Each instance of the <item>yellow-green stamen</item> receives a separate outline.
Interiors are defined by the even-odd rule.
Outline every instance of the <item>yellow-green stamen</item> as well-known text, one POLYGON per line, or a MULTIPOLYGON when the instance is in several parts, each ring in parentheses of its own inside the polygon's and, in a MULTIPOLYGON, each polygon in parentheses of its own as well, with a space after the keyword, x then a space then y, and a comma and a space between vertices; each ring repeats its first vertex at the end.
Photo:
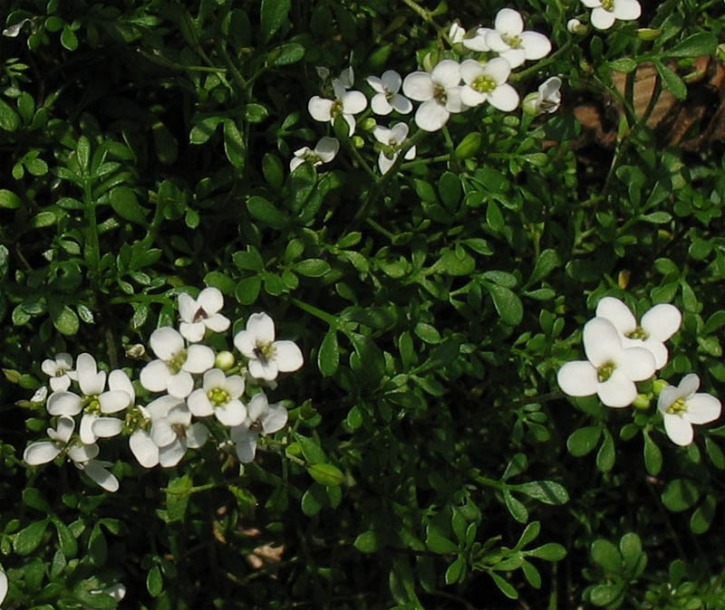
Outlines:
POLYGON ((602 8, 605 10, 609 12, 613 12, 615 0, 602 0, 602 8))
POLYGON ((207 392, 207 396, 210 401, 215 407, 219 407, 227 404, 231 399, 229 392, 223 388, 219 387, 216 387, 211 389, 207 392))
POLYGON ((638 326, 632 331, 626 335, 628 338, 636 340, 645 340, 649 338, 649 333, 642 328, 638 326))
POLYGON ((488 75, 481 75, 475 79, 471 85, 473 89, 480 93, 489 93, 496 89, 497 85, 496 80, 492 77, 488 75))
POLYGON ((506 44, 513 49, 520 49, 522 46, 522 40, 518 35, 514 35, 502 34, 501 37, 506 44))
POLYGON ((167 363, 172 369, 175 374, 182 370, 182 368, 186 361, 187 357, 187 352, 184 348, 182 350, 173 355, 167 363))
POLYGON ((270 342, 265 343, 257 343, 254 349, 254 353, 256 358, 265 364, 274 357, 275 351, 273 344, 270 342))
POLYGON ((84 412, 89 414, 98 415, 101 413, 101 407, 100 402, 97 395, 85 396, 83 408, 84 412))
POLYGON ((598 382, 606 382, 611 376, 616 368, 615 364, 611 362, 607 362, 598 368, 598 382))
POLYGON ((680 415, 686 413, 688 410, 688 406, 683 398, 680 398, 675 401, 666 409, 666 413, 671 414, 680 415))
POLYGON ((445 88, 439 84, 434 84, 433 96, 441 105, 445 105, 447 102, 447 93, 445 88))

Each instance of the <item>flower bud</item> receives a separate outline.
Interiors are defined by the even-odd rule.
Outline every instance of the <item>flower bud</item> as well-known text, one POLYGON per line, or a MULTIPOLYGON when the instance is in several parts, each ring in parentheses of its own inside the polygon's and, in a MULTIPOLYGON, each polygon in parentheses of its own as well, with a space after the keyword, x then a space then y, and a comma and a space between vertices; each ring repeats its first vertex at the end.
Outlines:
POLYGON ((584 36, 588 33, 589 29, 587 25, 583 24, 576 18, 571 18, 567 23, 567 30, 572 34, 580 36, 584 36))
POLYGON ((374 130, 377 125, 376 119, 373 117, 367 117, 362 123, 362 129, 369 132, 374 130))
POLYGON ((215 367, 223 371, 231 369, 235 365, 235 360, 234 356, 231 352, 227 351, 222 351, 217 354, 215 361, 215 367))
POLYGON ((655 396, 659 396, 663 389, 670 385, 665 380, 661 379, 655 379, 653 382, 653 392, 655 396))
POLYGON ((477 132, 472 132, 467 134, 455 149, 454 155, 457 160, 462 160, 470 157, 476 154, 481 147, 482 139, 481 134, 477 132))
POLYGON ((649 41, 655 40, 657 38, 664 32, 660 29, 650 28, 641 28, 637 30, 637 35, 640 40, 649 41))
POLYGON ((641 410, 645 410, 649 408, 650 404, 650 396, 642 394, 638 394, 632 404, 633 408, 641 410))
POLYGON ((358 135, 354 135, 351 140, 353 147, 357 149, 361 149, 364 147, 365 143, 364 139, 358 135))

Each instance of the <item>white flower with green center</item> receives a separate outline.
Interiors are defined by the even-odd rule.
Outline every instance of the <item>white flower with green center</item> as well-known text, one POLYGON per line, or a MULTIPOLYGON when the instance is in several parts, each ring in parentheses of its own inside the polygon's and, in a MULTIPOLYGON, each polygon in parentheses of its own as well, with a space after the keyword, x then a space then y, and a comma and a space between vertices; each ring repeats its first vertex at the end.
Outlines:
POLYGON ((343 78, 344 71, 338 79, 333 79, 332 83, 334 99, 329 99, 314 95, 308 102, 308 110, 313 119, 320 122, 334 122, 336 117, 341 116, 348 125, 348 135, 353 136, 356 127, 354 115, 363 111, 367 106, 367 99, 363 93, 355 90, 349 92, 348 87, 352 85, 352 70, 347 77, 343 78))
POLYGON ((612 407, 625 407, 631 404, 637 396, 637 388, 635 382, 651 378, 655 371, 655 360, 650 351, 641 347, 624 347, 622 338, 613 324, 607 319, 597 317, 586 323, 583 332, 583 344, 588 361, 577 361, 566 363, 558 372, 557 379, 561 390, 569 396, 582 397, 597 394, 604 405, 612 407))
MULTIPOLYGON (((378 161, 378 165, 382 174, 387 173, 397 159, 404 144, 407 138, 409 129, 407 124, 403 123, 397 123, 391 128, 376 126, 373 131, 374 138, 384 147, 379 154, 378 161)), ((404 159, 411 160, 415 158, 416 154, 416 147, 414 145, 405 152, 404 159)))
POLYGON ((183 400, 169 395, 161 397, 148 405, 147 409, 151 417, 152 423, 150 431, 150 438, 158 448, 158 463, 165 468, 176 466, 181 460, 186 452, 187 448, 198 449, 204 445, 208 437, 208 429, 200 422, 192 422, 192 415, 183 400))
POLYGON ((660 393, 658 400, 658 410, 662 413, 667 434, 674 443, 681 446, 687 446, 693 442, 693 424, 705 424, 715 420, 721 415, 721 401, 708 393, 697 393, 700 383, 699 377, 695 374, 687 374, 677 387, 667 386, 660 393))
POLYGON ((396 111, 402 114, 407 114, 411 112, 413 107, 411 101, 399 93, 402 83, 402 79, 399 73, 393 70, 387 70, 379 77, 371 76, 367 78, 367 82, 376 93, 371 100, 371 109, 375 114, 384 116, 396 111))
POLYGON ((592 9, 591 17, 590 19, 593 26, 601 30, 606 30, 613 26, 616 20, 634 20, 639 18, 641 14, 641 7, 638 0, 580 0, 585 7, 592 9))
POLYGON ((241 424, 246 416, 246 409, 240 398, 245 390, 245 382, 241 376, 235 375, 227 377, 221 369, 211 369, 204 374, 203 381, 203 387, 192 392, 187 399, 187 405, 192 414, 198 417, 205 417, 213 414, 218 421, 227 426, 236 426, 241 424))
POLYGON ((306 146, 294 152, 294 156, 290 162, 290 170, 291 172, 304 163, 308 163, 317 166, 331 162, 335 157, 339 150, 339 141, 335 138, 326 136, 321 138, 318 142, 314 150, 306 146))
POLYGON ((454 60, 446 59, 438 63, 430 73, 422 71, 416 71, 406 76, 403 82, 403 92, 409 98, 422 103, 418 108, 415 115, 415 121, 419 128, 425 131, 432 132, 439 130, 448 122, 450 114, 464 112, 468 107, 462 102, 460 83, 461 79, 460 64, 454 60))
POLYGON ((72 380, 76 378, 75 371, 73 371, 73 359, 71 355, 67 353, 57 353, 54 359, 47 359, 42 362, 41 369, 49 378, 49 384, 52 391, 64 391, 69 389, 72 380))
POLYGON ((604 297, 597 305, 596 315, 609 320, 619 332, 625 347, 642 347, 651 352, 654 357, 657 370, 663 368, 668 360, 668 351, 664 344, 680 327, 682 320, 682 316, 679 310, 671 304, 660 304, 653 307, 644 314, 639 325, 631 311, 623 301, 613 297, 604 297))
POLYGON ((280 430, 286 425, 288 418, 288 411, 279 403, 269 404, 266 395, 258 392, 250 401, 247 408, 247 415, 243 423, 230 429, 230 437, 234 444, 238 459, 243 463, 248 463, 254 461, 258 439, 261 434, 265 435, 272 434, 280 430))
POLYGON ((256 313, 251 315, 247 322, 246 330, 239 332, 234 338, 234 344, 241 354, 248 359, 248 372, 253 378, 269 381, 275 380, 279 372, 291 372, 299 369, 303 363, 302 353, 297 345, 290 340, 275 341, 275 330, 274 323, 271 317, 265 313, 256 313))
POLYGON ((68 458, 78 469, 82 470, 95 482, 104 489, 110 492, 118 491, 119 483, 115 476, 107 470, 109 463, 95 459, 99 452, 97 444, 84 444, 80 438, 74 434, 75 422, 71 416, 61 415, 57 422, 57 429, 47 428, 47 435, 50 440, 33 443, 24 450, 23 460, 30 465, 35 466, 51 462, 61 455, 68 458))
POLYGON ((498 12, 495 21, 494 29, 488 31, 485 36, 486 44, 491 50, 499 54, 499 56, 507 60, 512 69, 521 65, 527 60, 538 60, 547 55, 551 50, 551 43, 547 37, 542 34, 535 32, 523 31, 524 25, 521 14, 512 9, 504 8, 498 12))
POLYGON ((87 444, 93 444, 99 436, 114 436, 121 431, 122 422, 114 418, 106 418, 102 416, 116 413, 126 408, 131 404, 132 398, 125 389, 113 387, 106 392, 106 372, 98 371, 95 359, 90 354, 85 353, 78 355, 76 375, 81 395, 68 391, 53 392, 49 397, 47 403, 47 411, 54 416, 67 416, 72 417, 82 412, 80 431, 82 441, 87 444), (101 422, 94 432, 94 425, 99 421, 101 422))
POLYGON ((484 64, 472 59, 465 60, 461 65, 460 69, 465 85, 461 91, 462 101, 468 106, 474 107, 487 102, 499 110, 508 111, 515 109, 519 101, 519 96, 515 89, 506 82, 512 69, 504 58, 495 58, 484 64))
POLYGON ((149 363, 141 370, 140 381, 143 387, 152 392, 167 392, 172 396, 179 398, 185 398, 193 391, 194 381, 192 374, 200 374, 210 369, 214 365, 215 357, 214 352, 208 347, 204 345, 194 344, 186 346, 183 336, 177 331, 170 327, 162 327, 155 330, 150 337, 150 345, 157 358, 149 363))
POLYGON ((181 335, 192 344, 202 340, 207 330, 217 333, 226 331, 230 325, 230 320, 220 313, 223 306, 223 295, 216 287, 207 287, 201 291, 196 299, 185 293, 179 293, 178 298, 178 305, 181 322, 179 328, 181 335))

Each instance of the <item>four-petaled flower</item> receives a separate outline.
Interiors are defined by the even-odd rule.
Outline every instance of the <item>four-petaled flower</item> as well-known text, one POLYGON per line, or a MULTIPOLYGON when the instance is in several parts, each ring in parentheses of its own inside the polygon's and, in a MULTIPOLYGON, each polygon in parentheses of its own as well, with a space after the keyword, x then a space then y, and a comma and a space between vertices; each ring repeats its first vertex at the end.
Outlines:
POLYGON ((537 91, 526 96, 523 103, 524 110, 531 115, 536 116, 545 113, 553 113, 557 111, 561 102, 561 96, 560 89, 562 85, 562 80, 555 76, 548 79, 541 84, 537 91))
POLYGON ((507 60, 500 58, 495 58, 484 64, 472 59, 465 60, 460 67, 461 76, 466 84, 461 91, 461 100, 468 106, 475 107, 487 101, 496 108, 503 111, 513 110, 518 105, 519 96, 515 89, 506 82, 511 72, 511 68, 507 60))
POLYGON ((332 79, 334 99, 329 99, 314 95, 308 102, 308 109, 312 118, 320 122, 333 122, 337 116, 341 116, 349 126, 348 135, 353 135, 355 128, 355 122, 354 115, 363 111, 367 105, 367 99, 361 91, 349 91, 346 86, 347 82, 340 79, 332 79))
POLYGON ((143 387, 152 392, 161 392, 166 391, 172 396, 179 398, 186 398, 194 388, 194 380, 191 373, 200 374, 213 367, 215 358, 214 353, 208 346, 197 344, 186 346, 183 336, 177 331, 170 327, 162 327, 155 330, 150 337, 151 347, 158 359, 151 361, 141 370, 140 381, 143 387))
POLYGON ((494 29, 488 31, 485 35, 486 44, 489 49, 497 53, 508 62, 511 68, 519 67, 527 60, 538 60, 547 55, 551 50, 551 44, 548 38, 542 34, 535 32, 523 31, 524 24, 520 13, 512 9, 504 8, 499 11, 495 19, 494 29))
POLYGON ((367 78, 367 82, 376 93, 371 100, 371 108, 374 113, 380 115, 388 115, 394 110, 402 114, 407 114, 411 112, 413 107, 411 101, 399 93, 402 83, 402 79, 399 73, 393 70, 387 70, 379 77, 371 76, 367 78))
POLYGON ((614 325, 607 319, 597 317, 586 323, 583 332, 583 342, 588 361, 580 361, 568 362, 559 369, 557 379, 562 391, 571 396, 582 397, 597 394, 604 404, 611 407, 626 407, 634 401, 637 395, 636 381, 642 381, 651 377, 655 371, 655 359, 650 351, 642 347, 624 347, 622 338, 614 325))
POLYGON ((255 378, 270 381, 275 380, 279 372, 291 372, 300 368, 303 363, 303 357, 299 348, 294 342, 287 340, 275 341, 275 331, 273 319, 265 313, 256 313, 251 315, 247 321, 246 330, 240 331, 234 338, 234 345, 249 361, 247 366, 250 375, 255 378))
POLYGON ((638 0, 580 0, 585 7, 592 9, 591 18, 591 22, 594 27, 603 30, 608 29, 613 26, 616 20, 636 20, 641 14, 641 7, 638 0))
MULTIPOLYGON (((187 448, 198 449, 204 445, 208 437, 208 429, 200 422, 192 422, 192 415, 183 400, 169 395, 165 395, 146 406, 152 421, 150 432, 150 438, 158 448, 158 463, 163 467, 172 467, 178 464, 186 452, 187 448)), ((153 456, 149 455, 149 462, 153 456)))
POLYGON ((407 75, 403 83, 403 90, 406 96, 421 103, 415 114, 415 121, 418 126, 425 131, 432 132, 441 129, 447 122, 451 113, 459 113, 465 111, 467 107, 461 98, 461 68, 458 62, 448 59, 444 59, 434 67, 431 72, 417 71, 407 75))
POLYGON ((187 293, 179 293, 178 298, 178 307, 181 320, 179 330, 182 336, 192 344, 202 340, 207 330, 218 333, 226 331, 230 325, 230 320, 220 313, 223 306, 223 296, 220 290, 212 286, 201 290, 196 300, 187 293))
POLYGON ((703 424, 711 422, 718 418, 721 412, 721 401, 708 393, 697 393, 700 382, 699 377, 695 374, 687 374, 677 387, 668 386, 661 390, 658 400, 657 407, 663 416, 666 433, 675 444, 682 446, 690 445, 693 440, 693 424, 703 424))
POLYGON ((231 428, 230 433, 239 460, 243 463, 248 463, 254 461, 258 438, 260 433, 265 435, 274 433, 283 428, 287 422, 288 412, 284 407, 278 404, 269 404, 267 397, 264 393, 258 393, 249 401, 246 419, 241 425, 231 428))
MULTIPOLYGON (((375 139, 385 147, 380 151, 378 159, 378 166, 382 174, 386 174, 395 162, 408 135, 408 125, 404 123, 397 123, 391 128, 376 126, 373 132, 375 139)), ((404 159, 411 160, 415 158, 416 154, 416 147, 412 146, 405 152, 404 159)))
POLYGON ((335 138, 326 136, 321 138, 313 150, 306 146, 299 149, 294 152, 294 156, 290 161, 290 171, 294 171, 296 168, 305 163, 310 163, 315 166, 317 166, 328 163, 334 159, 339 150, 339 141, 335 138))
POLYGON ((650 309, 642 316, 641 323, 637 325, 636 319, 625 303, 614 297, 605 297, 597 304, 596 315, 610 321, 621 335, 625 347, 642 347, 651 352, 654 357, 657 371, 666 365, 668 358, 668 351, 664 344, 680 327, 682 319, 680 311, 671 304, 659 304, 650 309))
POLYGON ((240 398, 245 390, 245 382, 241 376, 235 375, 227 377, 221 369, 211 369, 204 374, 203 381, 203 387, 193 391, 187 399, 187 405, 192 414, 198 417, 205 417, 213 414, 223 425, 232 426, 240 425, 246 417, 246 409, 240 398))
POLYGON ((49 384, 52 391, 66 391, 70 386, 71 380, 76 378, 75 371, 73 371, 73 359, 71 355, 67 353, 57 353, 54 359, 47 359, 42 362, 41 369, 44 373, 50 377, 49 384))

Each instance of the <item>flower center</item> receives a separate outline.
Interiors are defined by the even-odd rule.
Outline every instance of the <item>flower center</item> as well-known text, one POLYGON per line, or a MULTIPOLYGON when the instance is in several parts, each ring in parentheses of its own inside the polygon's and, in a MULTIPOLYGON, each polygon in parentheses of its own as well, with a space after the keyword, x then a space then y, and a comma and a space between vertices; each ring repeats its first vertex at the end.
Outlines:
POLYGON ((611 376, 616 369, 616 365, 612 362, 607 362, 598 368, 598 381, 601 383, 606 382, 611 376))
POLYGON ((433 98, 440 104, 445 106, 447 102, 447 93, 446 88, 439 84, 435 82, 433 92, 433 98))
POLYGON ((480 93, 489 93, 496 89, 497 85, 496 80, 492 77, 488 75, 481 75, 475 79, 471 85, 473 89, 480 93))
POLYGON ((612 12, 614 8, 615 0, 602 0, 602 8, 608 12, 612 12))
POLYGON ((194 315, 193 318, 193 323, 197 323, 209 317, 207 313, 204 309, 203 307, 200 307, 194 315))
POLYGON ((330 113, 333 118, 337 116, 342 113, 343 109, 343 104, 341 100, 339 99, 335 99, 331 107, 330 113))
POLYGON ((186 349, 182 349, 171 357, 167 362, 169 366, 173 371, 174 374, 176 374, 182 370, 182 368, 186 361, 187 357, 187 353, 186 349))
POLYGON ((273 345, 271 342, 263 343, 258 342, 254 349, 254 354, 256 358, 262 362, 262 364, 267 364, 268 361, 273 358, 275 354, 275 350, 273 345))
POLYGON ((522 48, 522 42, 521 38, 517 35, 502 34, 501 37, 506 44, 513 49, 518 49, 522 48))
POLYGON ((226 405, 231 399, 229 392, 225 389, 220 387, 216 387, 211 389, 207 392, 207 396, 211 403, 216 407, 220 407, 226 405))
POLYGON ((674 402, 666 409, 666 413, 670 414, 681 415, 688 411, 688 406, 684 399, 680 398, 674 402))
POLYGON ((180 440, 186 440, 186 426, 180 423, 172 424, 171 428, 180 440))
POLYGON ((146 417, 139 407, 135 407, 127 411, 124 423, 124 428, 126 432, 132 432, 138 430, 146 430, 150 428, 151 422, 150 418, 146 417))
POLYGON ((258 420, 254 420, 249 426, 249 430, 253 432, 260 433, 263 431, 262 425, 258 420))
POLYGON ((91 395, 85 397, 84 404, 84 412, 95 415, 99 415, 101 412, 101 407, 100 402, 97 395, 91 395))
POLYGON ((649 333, 642 328, 638 326, 632 331, 626 335, 628 338, 638 340, 645 340, 649 338, 649 333))

